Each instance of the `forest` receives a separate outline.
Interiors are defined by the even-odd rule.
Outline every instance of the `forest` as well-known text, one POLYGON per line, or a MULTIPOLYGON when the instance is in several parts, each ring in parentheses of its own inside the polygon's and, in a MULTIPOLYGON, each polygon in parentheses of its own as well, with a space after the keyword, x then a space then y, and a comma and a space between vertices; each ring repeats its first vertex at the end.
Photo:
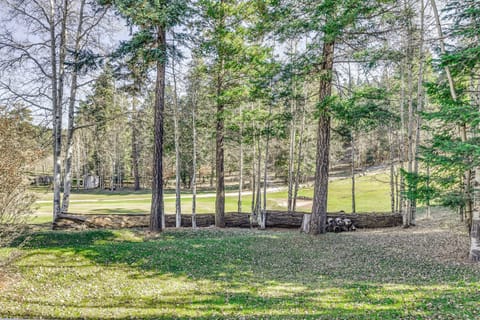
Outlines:
POLYGON ((174 318, 391 319, 446 318, 475 319, 480 311, 474 297, 480 286, 480 159, 480 2, 474 0, 49 0, 0 0, 0 293, 0 316, 31 318, 174 318), (105 299, 95 306, 86 288, 79 292, 76 286, 89 288, 105 299), (43 299, 29 289, 50 290, 53 296, 43 299), (323 291, 331 301, 316 299, 323 291), (88 264, 84 272, 74 266, 88 264))

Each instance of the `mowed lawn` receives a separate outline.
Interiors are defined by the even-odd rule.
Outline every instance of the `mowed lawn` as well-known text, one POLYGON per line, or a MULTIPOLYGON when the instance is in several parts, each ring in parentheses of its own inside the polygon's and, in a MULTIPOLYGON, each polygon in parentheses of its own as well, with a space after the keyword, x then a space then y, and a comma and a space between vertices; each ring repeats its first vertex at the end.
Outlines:
POLYGON ((378 319, 478 319, 480 315, 480 266, 467 262, 468 235, 454 225, 455 214, 432 221, 419 219, 419 226, 410 229, 394 228, 312 236, 293 231, 266 231, 231 229, 169 229, 155 238, 139 230, 103 230, 75 232, 41 231, 33 232, 21 248, 0 249, 0 257, 15 253, 17 257, 10 266, 0 269, 0 317, 21 318, 90 319, 378 319))
MULTIPOLYGON (((132 192, 118 191, 111 192, 105 191, 74 192, 71 197, 70 212, 75 213, 105 214, 112 213, 148 213, 150 209, 151 196, 149 191, 132 192)), ((390 192, 388 174, 376 174, 358 177, 356 191, 357 212, 385 212, 390 210, 390 192)), ((332 212, 342 210, 346 212, 351 212, 351 179, 341 179, 331 181, 329 188, 329 195, 328 210, 332 212)), ((39 198, 37 202, 36 217, 32 220, 37 223, 50 221, 52 213, 52 192, 37 191, 39 198)), ((287 192, 284 188, 279 191, 269 192, 267 196, 267 208, 271 210, 285 210, 287 206, 287 192)), ((211 192, 198 193, 197 202, 197 213, 214 213, 215 197, 211 192)), ((232 190, 227 192, 226 201, 226 211, 237 211, 238 191, 232 190)), ((168 192, 165 196, 165 209, 167 214, 175 212, 175 195, 168 192)), ((191 213, 191 205, 192 197, 189 191, 182 194, 182 213, 191 213)), ((246 190, 242 200, 243 211, 250 212, 252 195, 246 190)), ((311 211, 311 201, 299 201, 297 207, 298 211, 311 211)), ((299 196, 313 197, 313 187, 300 189, 299 196)))

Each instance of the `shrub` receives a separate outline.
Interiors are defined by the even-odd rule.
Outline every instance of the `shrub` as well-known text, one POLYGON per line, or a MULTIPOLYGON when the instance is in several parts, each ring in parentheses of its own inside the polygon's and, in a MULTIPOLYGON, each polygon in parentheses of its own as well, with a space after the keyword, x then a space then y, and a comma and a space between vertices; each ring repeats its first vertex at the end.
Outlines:
POLYGON ((35 200, 34 195, 28 191, 29 183, 27 169, 39 155, 38 151, 35 147, 34 127, 30 124, 27 112, 9 112, 4 108, 0 110, 0 247, 9 243, 12 239, 17 237, 24 229, 28 218, 32 213, 32 206, 35 200))

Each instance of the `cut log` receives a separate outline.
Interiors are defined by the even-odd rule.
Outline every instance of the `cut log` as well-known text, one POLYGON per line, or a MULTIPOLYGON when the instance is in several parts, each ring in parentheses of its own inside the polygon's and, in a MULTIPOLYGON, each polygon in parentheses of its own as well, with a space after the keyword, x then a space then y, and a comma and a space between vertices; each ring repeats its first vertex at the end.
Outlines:
MULTIPOLYGON (((75 214, 62 214, 58 216, 53 225, 53 229, 96 229, 100 228, 107 229, 136 228, 141 228, 148 227, 149 221, 149 215, 145 214, 111 214, 107 215, 75 214)), ((381 213, 371 213, 347 214, 340 212, 338 213, 330 213, 327 217, 332 218, 340 217, 350 219, 357 228, 379 228, 399 226, 403 223, 401 214, 381 213)), ((267 211, 266 224, 266 228, 300 228, 305 213, 290 213, 283 211, 267 211)), ((246 228, 257 227, 256 219, 250 219, 250 214, 244 213, 231 212, 225 214, 225 221, 226 227, 246 228)), ((198 227, 209 227, 215 225, 215 215, 213 214, 198 214, 196 217, 198 227)), ((166 227, 175 227, 175 215, 165 215, 166 227)), ((191 215, 182 215, 182 226, 187 227, 191 227, 191 215)))

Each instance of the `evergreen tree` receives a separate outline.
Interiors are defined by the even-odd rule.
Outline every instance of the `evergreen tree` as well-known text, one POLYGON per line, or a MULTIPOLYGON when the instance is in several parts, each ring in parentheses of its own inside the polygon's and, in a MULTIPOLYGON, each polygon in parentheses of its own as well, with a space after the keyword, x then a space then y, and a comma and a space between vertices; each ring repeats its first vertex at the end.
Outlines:
POLYGON ((122 44, 120 52, 126 55, 133 54, 139 54, 147 65, 155 65, 156 80, 155 85, 154 124, 154 151, 153 166, 152 199, 150 218, 150 231, 157 232, 162 230, 165 224, 163 197, 163 150, 165 95, 165 83, 167 52, 167 32, 182 21, 186 14, 188 8, 187 1, 181 0, 144 0, 140 1, 128 0, 113 0, 104 2, 104 4, 113 4, 132 26, 139 29, 133 34, 132 39, 122 44))

